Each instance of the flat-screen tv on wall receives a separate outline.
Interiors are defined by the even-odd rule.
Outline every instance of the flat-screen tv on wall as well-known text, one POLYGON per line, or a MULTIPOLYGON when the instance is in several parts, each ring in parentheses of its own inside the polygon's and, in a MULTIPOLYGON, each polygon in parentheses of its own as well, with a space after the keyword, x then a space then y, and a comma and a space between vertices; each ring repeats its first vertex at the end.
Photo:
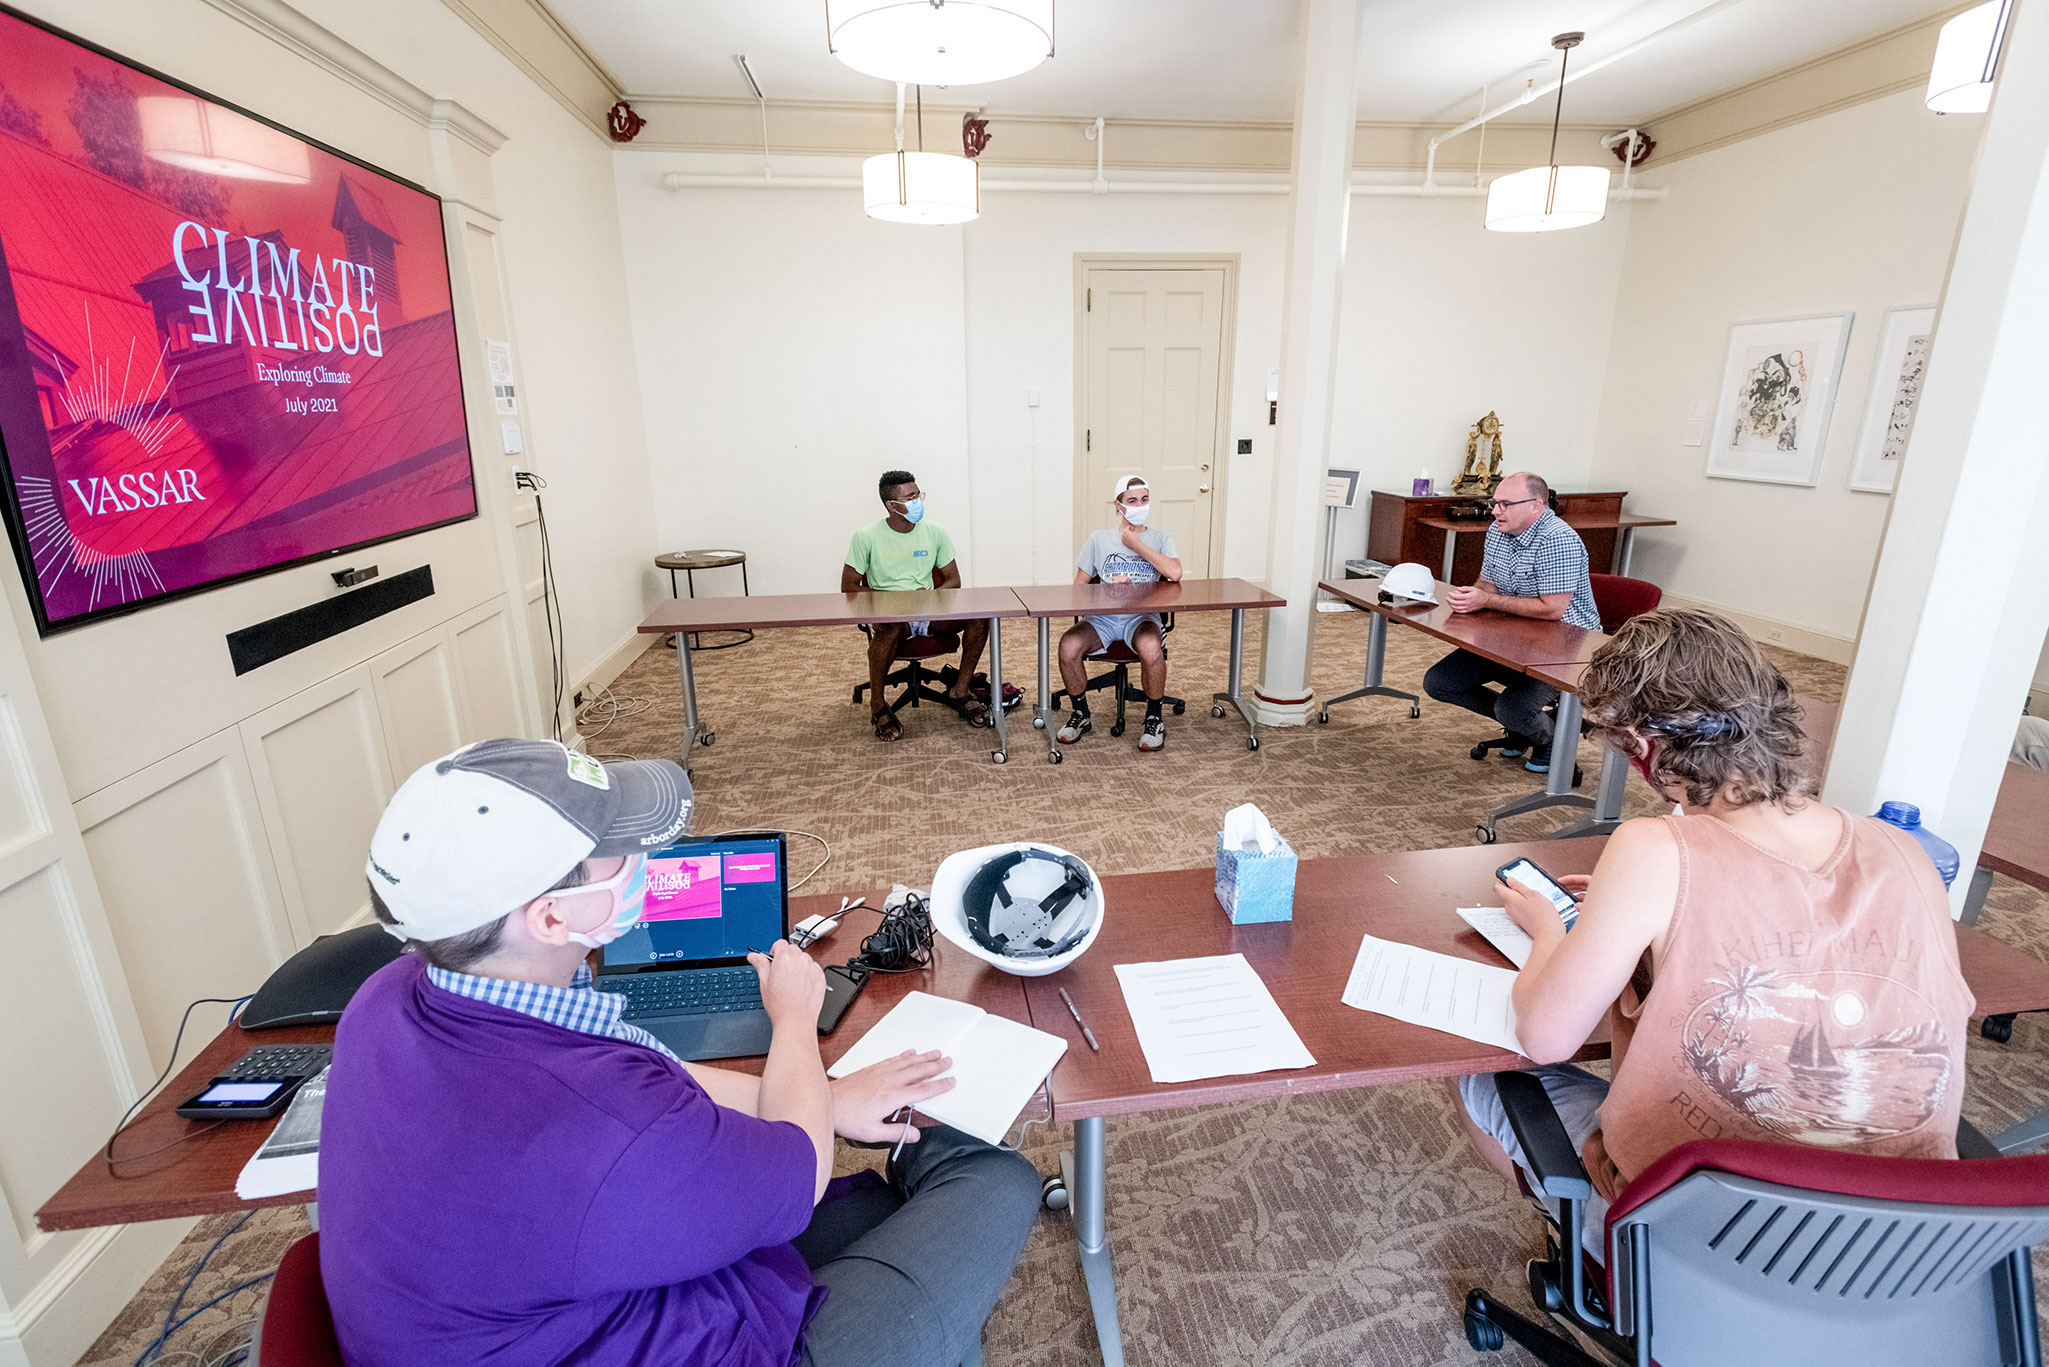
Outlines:
POLYGON ((0 7, 0 499, 37 624, 43 636, 237 580, 470 517, 477 513, 439 200, 425 189, 0 7))

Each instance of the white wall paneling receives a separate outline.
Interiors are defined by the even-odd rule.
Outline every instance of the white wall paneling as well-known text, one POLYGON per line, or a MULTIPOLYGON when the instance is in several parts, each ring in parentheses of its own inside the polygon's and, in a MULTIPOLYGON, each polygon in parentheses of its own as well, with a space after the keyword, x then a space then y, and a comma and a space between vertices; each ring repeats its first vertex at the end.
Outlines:
POLYGON ((374 657, 367 665, 375 690, 392 779, 399 783, 418 766, 458 748, 469 732, 460 698, 452 647, 446 628, 437 628, 374 657))
MULTIPOLYGON (((229 727, 75 804, 75 811, 145 1039, 150 1075, 164 1068, 183 1006, 200 997, 234 997, 252 991, 297 947, 239 729, 229 727)), ((218 1016, 195 1017, 194 1029, 203 1040, 218 1016)))
MULTIPOLYGON (((515 617, 502 596, 446 624, 458 681, 458 700, 466 715, 464 741, 529 734, 520 694, 525 672, 520 669, 514 630, 515 617)), ((393 776, 402 783, 408 771, 398 769, 393 776)))
POLYGON ((362 914, 369 904, 362 863, 377 819, 393 789, 392 771, 369 669, 360 667, 331 678, 243 722, 240 729, 266 831, 279 870, 288 919, 298 945, 341 928, 362 914))

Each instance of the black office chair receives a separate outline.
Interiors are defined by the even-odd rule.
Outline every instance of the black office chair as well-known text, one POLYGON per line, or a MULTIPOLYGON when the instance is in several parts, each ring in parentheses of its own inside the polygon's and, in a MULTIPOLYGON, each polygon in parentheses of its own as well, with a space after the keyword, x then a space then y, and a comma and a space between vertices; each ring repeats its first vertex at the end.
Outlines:
POLYGON ((1545 1194, 1562 1201, 1563 1216, 1547 1237, 1547 1257, 1529 1264, 1529 1290, 1537 1311, 1595 1344, 1597 1356, 1567 1334, 1522 1316, 1482 1289, 1468 1292, 1462 1312, 1469 1346, 1490 1353, 1510 1337, 1552 1367, 1608 1367, 1611 1361, 1668 1367, 1737 1363, 1750 1367, 1810 1367, 1817 1363, 1883 1363, 1890 1367, 2041 1367, 2029 1247, 2049 1236, 2049 1156, 2002 1158, 1967 1124, 1958 1129, 1959 1160, 1885 1158, 1797 1145, 1726 1139, 1691 1141, 1656 1161, 1632 1182, 1607 1216, 1605 1277, 1582 1253, 1584 1206, 1592 1185, 1542 1084, 1531 1073, 1496 1073, 1497 1089, 1529 1168, 1545 1194))
MULTIPOLYGON (((1107 646, 1085 656, 1083 660, 1110 664, 1111 670, 1087 680, 1085 691, 1093 692, 1105 688, 1115 688, 1118 705, 1116 719, 1110 729, 1111 736, 1121 736, 1126 728, 1126 705, 1128 701, 1148 702, 1142 690, 1130 684, 1129 669, 1141 661, 1137 651, 1123 641, 1113 641, 1107 646)), ((1165 695, 1161 700, 1176 716, 1185 715, 1185 699, 1165 695)), ((1161 632, 1164 658, 1165 636, 1174 630, 1174 613, 1162 613, 1161 632)), ((1049 710, 1056 715, 1061 709, 1063 700, 1070 696, 1065 689, 1054 692, 1049 710)), ((1101 582, 1093 575, 1090 582, 1101 582)))

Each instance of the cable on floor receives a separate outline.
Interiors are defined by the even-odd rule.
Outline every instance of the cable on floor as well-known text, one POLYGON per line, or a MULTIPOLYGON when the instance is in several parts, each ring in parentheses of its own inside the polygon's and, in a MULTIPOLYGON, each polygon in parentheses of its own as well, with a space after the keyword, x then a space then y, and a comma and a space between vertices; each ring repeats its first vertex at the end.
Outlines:
POLYGON ((638 716, 648 711, 651 705, 649 701, 634 696, 620 697, 608 685, 578 709, 575 718, 579 732, 588 742, 603 734, 616 720, 638 716), (591 724, 595 724, 595 730, 584 729, 591 724))

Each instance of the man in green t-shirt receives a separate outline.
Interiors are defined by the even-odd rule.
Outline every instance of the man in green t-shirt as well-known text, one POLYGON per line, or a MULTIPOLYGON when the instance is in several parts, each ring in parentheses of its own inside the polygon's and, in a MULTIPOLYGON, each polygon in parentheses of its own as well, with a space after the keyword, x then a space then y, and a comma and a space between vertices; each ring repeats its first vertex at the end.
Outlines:
MULTIPOLYGON (((961 587, 962 580, 951 539, 943 528, 925 520, 922 494, 913 475, 900 469, 883 473, 877 486, 886 514, 885 519, 855 531, 842 567, 841 592, 850 593, 868 589, 891 591, 961 587)), ((890 743, 902 737, 902 725, 884 703, 884 678, 904 637, 931 634, 930 621, 870 624, 868 656, 872 721, 877 738, 890 743)), ((991 726, 990 706, 969 693, 969 685, 987 642, 989 628, 986 619, 974 618, 958 623, 961 639, 959 670, 948 696, 954 707, 972 727, 991 726)))

